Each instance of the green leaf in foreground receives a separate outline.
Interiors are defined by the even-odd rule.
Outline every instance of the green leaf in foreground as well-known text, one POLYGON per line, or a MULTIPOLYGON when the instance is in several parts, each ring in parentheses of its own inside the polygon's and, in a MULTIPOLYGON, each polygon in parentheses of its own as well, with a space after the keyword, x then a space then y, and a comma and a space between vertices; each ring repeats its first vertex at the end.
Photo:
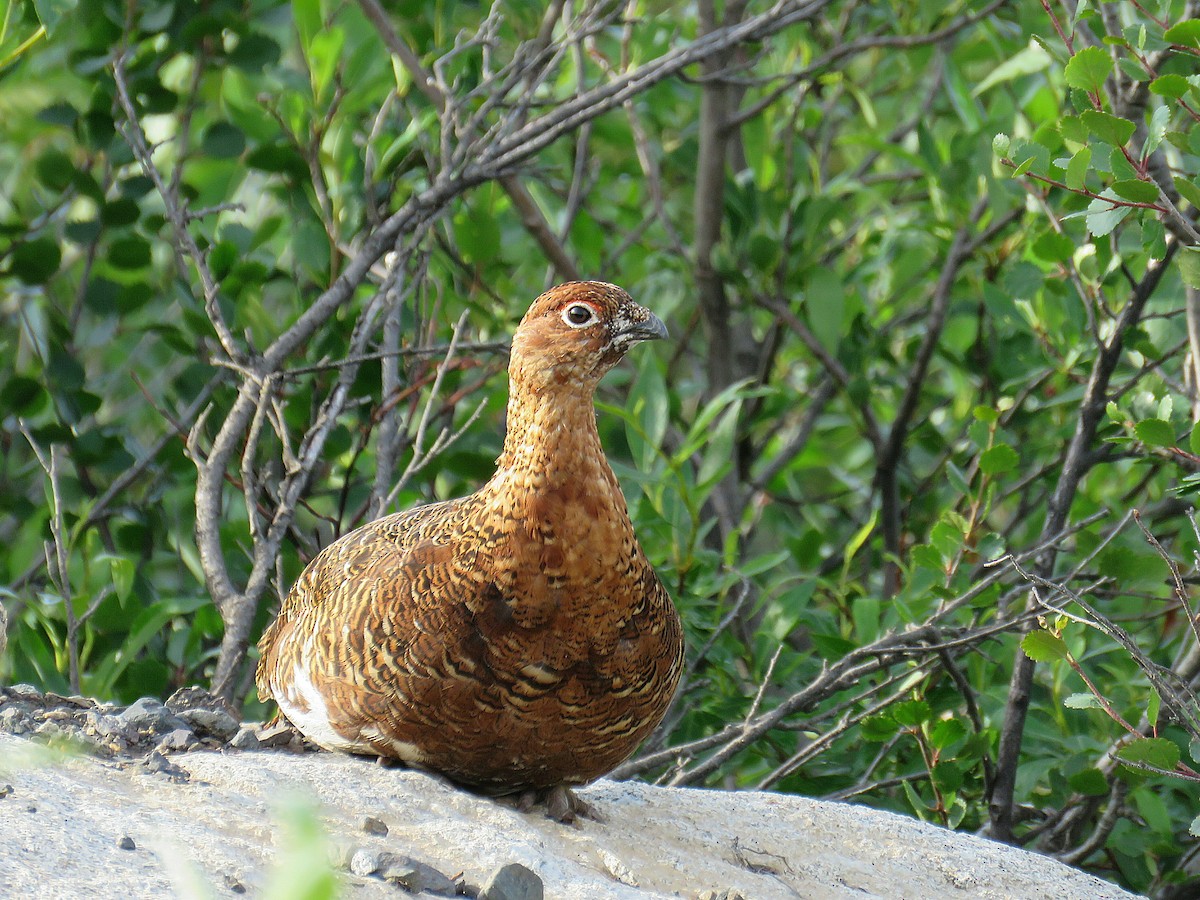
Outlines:
POLYGON ((1150 418, 1137 423, 1134 430, 1137 438, 1149 447, 1175 447, 1176 439, 1175 431, 1169 423, 1159 418, 1150 418))
POLYGON ((1067 64, 1064 71, 1065 78, 1069 86, 1081 90, 1096 92, 1100 90, 1113 68, 1113 62, 1107 51, 1099 47, 1087 47, 1078 51, 1067 64))
POLYGON ((1165 738, 1139 738, 1121 748, 1117 755, 1120 760, 1135 763, 1141 763, 1165 770, 1173 770, 1180 761, 1181 753, 1179 746, 1172 741, 1165 738))
POLYGON ((1132 121, 1094 110, 1087 110, 1080 114, 1082 120, 1090 132, 1102 140, 1116 147, 1124 146, 1133 135, 1136 127, 1132 121))
POLYGON ((1036 662, 1045 663, 1067 658, 1068 652, 1065 642, 1059 637, 1045 630, 1031 631, 1021 642, 1021 648, 1027 657, 1036 662))
POLYGON ((1200 247, 1183 247, 1179 255, 1179 267, 1182 280, 1190 287, 1200 289, 1200 247))
POLYGON ((1016 468, 1020 461, 1018 454, 1007 444, 999 443, 985 451, 980 458, 980 467, 985 474, 994 475, 1010 471, 1016 468))
POLYGON ((1167 42, 1196 47, 1200 47, 1200 19, 1189 19, 1178 23, 1165 31, 1163 37, 1167 42))

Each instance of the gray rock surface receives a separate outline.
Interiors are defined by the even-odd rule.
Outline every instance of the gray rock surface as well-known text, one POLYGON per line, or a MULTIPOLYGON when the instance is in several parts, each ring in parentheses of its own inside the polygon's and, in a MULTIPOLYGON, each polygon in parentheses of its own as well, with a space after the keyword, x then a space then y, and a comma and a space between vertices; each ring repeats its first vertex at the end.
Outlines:
POLYGON ((566 826, 457 789, 436 777, 337 754, 270 751, 176 753, 169 761, 186 772, 186 778, 118 758, 72 757, 40 746, 26 737, 0 734, 0 783, 13 786, 0 800, 0 897, 108 898, 194 896, 261 895, 268 883, 296 865, 294 796, 304 798, 320 812, 329 856, 342 859, 343 896, 357 898, 406 897, 402 888, 377 874, 357 876, 346 866, 361 850, 376 861, 416 861, 469 890, 479 891, 503 867, 516 862, 537 874, 549 899, 572 900, 725 897, 770 898, 1086 898, 1090 900, 1131 897, 1118 888, 1040 856, 868 808, 766 793, 731 793, 603 781, 580 792, 606 819, 566 826), (387 823, 387 835, 363 833, 364 815, 387 823))

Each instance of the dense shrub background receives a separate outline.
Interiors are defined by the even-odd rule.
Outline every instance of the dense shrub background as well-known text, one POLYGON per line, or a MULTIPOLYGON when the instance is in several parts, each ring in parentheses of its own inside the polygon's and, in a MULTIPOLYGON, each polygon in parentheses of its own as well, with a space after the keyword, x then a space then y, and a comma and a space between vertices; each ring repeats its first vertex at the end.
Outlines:
POLYGON ((646 549, 672 591, 687 625, 690 673, 662 732, 621 775, 848 798, 1021 842, 1143 891, 1163 892, 1194 877, 1200 643, 1190 607, 1199 539, 1189 518, 1200 461, 1200 295, 1200 186, 1200 12, 1192 2, 652 2, 346 3, 269 0, 0 0, 0 585, 11 623, 0 677, 121 700, 209 681, 256 717, 251 647, 301 566, 328 540, 376 514, 471 491, 488 475, 503 438, 505 341, 528 302, 550 283, 580 276, 616 281, 670 322, 670 345, 640 349, 600 390, 600 427, 646 549))

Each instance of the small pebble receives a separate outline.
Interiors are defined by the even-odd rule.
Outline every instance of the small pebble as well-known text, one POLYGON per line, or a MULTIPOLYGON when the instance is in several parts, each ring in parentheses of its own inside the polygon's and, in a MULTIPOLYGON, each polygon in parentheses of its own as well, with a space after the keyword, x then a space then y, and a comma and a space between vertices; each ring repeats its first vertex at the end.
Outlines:
POLYGON ((234 749, 241 750, 249 750, 258 749, 261 745, 259 738, 254 727, 243 725, 236 735, 229 742, 229 746, 234 749))
POLYGON ((510 863, 496 870, 488 880, 479 894, 479 900, 544 900, 544 886, 539 876, 527 867, 518 863, 510 863))
POLYGON ((424 892, 442 895, 453 896, 457 894, 457 884, 445 875, 427 864, 409 857, 389 854, 382 854, 379 860, 380 865, 376 871, 377 876, 388 882, 399 884, 411 893, 418 894, 424 892))
POLYGON ((246 887, 239 879, 227 873, 223 875, 224 883, 227 889, 236 894, 246 894, 246 887))
POLYGON ((131 851, 136 849, 136 845, 133 839, 127 835, 122 835, 117 841, 117 848, 124 850, 131 851))
POLYGON ((120 718, 139 729, 151 729, 158 732, 166 733, 175 729, 186 727, 185 723, 167 709, 163 703, 155 698, 142 697, 119 714, 120 718))
POLYGON ((36 726, 33 718, 24 710, 13 707, 8 707, 0 711, 0 732, 16 735, 25 734, 33 730, 36 726))
POLYGON ((229 714, 221 710, 197 709, 182 710, 178 716, 193 730, 202 736, 211 736, 222 742, 230 740, 238 731, 239 726, 237 720, 229 714))
POLYGON ((381 852, 368 848, 359 848, 352 855, 348 869, 355 875, 366 876, 375 874, 381 866, 381 852))
POLYGON ((13 685, 5 689, 8 696, 14 700, 35 704, 41 704, 44 698, 42 692, 32 685, 24 683, 13 685))
POLYGON ((157 750, 153 750, 142 762, 147 771, 166 775, 171 781, 178 782, 188 781, 190 777, 190 772, 171 762, 157 750))
POLYGON ((273 748, 286 746, 291 743, 297 733, 290 725, 281 723, 271 727, 258 730, 256 736, 261 747, 266 748, 273 748))
POLYGON ((199 743, 196 735, 188 729, 175 729, 165 736, 157 745, 156 749, 159 753, 185 751, 199 743))
POLYGON ((619 882, 634 887, 639 887, 639 881, 629 868, 617 856, 607 849, 601 848, 599 854, 601 861, 612 877, 619 882))
POLYGON ((380 836, 386 836, 389 832, 388 826, 379 818, 371 816, 364 816, 360 821, 360 830, 365 833, 380 836))
POLYGON ((14 789, 12 784, 4 783, 6 784, 0 784, 0 799, 6 798, 14 793, 14 789))

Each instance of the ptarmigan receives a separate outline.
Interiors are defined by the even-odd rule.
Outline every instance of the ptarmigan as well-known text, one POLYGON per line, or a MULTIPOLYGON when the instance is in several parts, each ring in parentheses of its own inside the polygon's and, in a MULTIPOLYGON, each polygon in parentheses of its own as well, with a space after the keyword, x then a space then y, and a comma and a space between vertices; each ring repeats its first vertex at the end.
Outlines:
POLYGON ((495 474, 477 493, 384 517, 344 536, 323 550, 303 571, 261 641, 257 686, 306 737, 328 749, 395 758, 489 793, 546 792, 563 818, 570 818, 567 787, 593 781, 623 761, 661 721, 676 689, 684 657, 679 615, 636 540, 619 485, 602 451, 592 397, 600 378, 637 342, 668 337, 662 321, 613 284, 580 282, 556 286, 534 301, 512 339, 507 433, 495 474))

